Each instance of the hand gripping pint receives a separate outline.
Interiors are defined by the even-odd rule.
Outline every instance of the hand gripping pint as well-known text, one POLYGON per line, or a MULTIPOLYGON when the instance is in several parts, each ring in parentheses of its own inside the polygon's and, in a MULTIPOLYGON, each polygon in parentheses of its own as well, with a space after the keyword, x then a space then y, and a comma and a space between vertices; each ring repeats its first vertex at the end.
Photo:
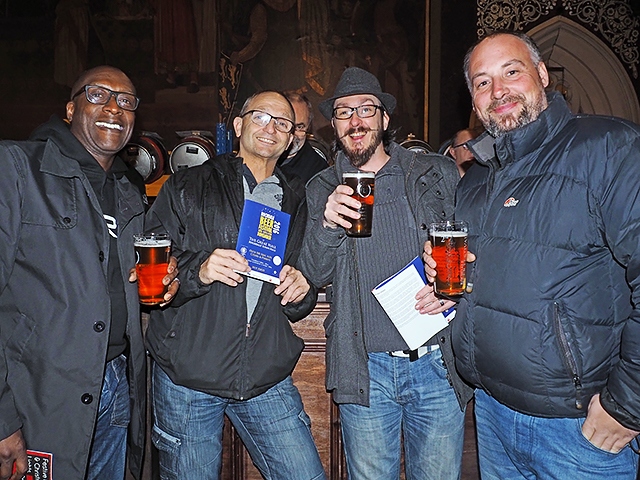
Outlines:
POLYGON ((374 198, 375 176, 375 172, 347 172, 343 173, 343 184, 352 188, 354 192, 351 197, 357 200, 362 204, 358 211, 361 216, 357 220, 349 218, 347 219, 353 226, 346 230, 347 236, 358 237, 366 237, 371 235, 373 216, 374 198))
POLYGON ((461 295, 466 289, 466 261, 468 246, 467 240, 468 226, 466 222, 460 221, 447 221, 430 224, 430 234, 432 246, 432 256, 436 263, 435 291, 446 296, 461 295))
POLYGON ((148 305, 155 305, 163 302, 166 291, 167 293, 168 285, 163 285, 162 280, 167 274, 171 245, 171 241, 167 233, 153 233, 151 234, 134 234, 134 245, 136 256, 136 269, 139 297, 140 303, 148 305))

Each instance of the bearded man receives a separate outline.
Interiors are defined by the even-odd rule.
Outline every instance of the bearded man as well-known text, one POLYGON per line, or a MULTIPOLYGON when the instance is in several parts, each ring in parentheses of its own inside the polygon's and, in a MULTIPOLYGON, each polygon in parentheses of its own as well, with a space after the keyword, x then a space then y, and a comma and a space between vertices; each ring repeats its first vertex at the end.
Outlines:
MULTIPOLYGON (((598 479, 635 480, 638 463, 637 436, 640 430, 640 205, 637 180, 640 176, 640 127, 619 118, 572 114, 560 93, 544 94, 550 78, 535 43, 524 34, 497 31, 470 48, 465 60, 465 72, 474 110, 489 133, 469 143, 478 163, 465 174, 457 189, 456 219, 469 222, 469 249, 477 258, 467 269, 467 279, 475 288, 462 296, 452 328, 458 371, 476 387, 475 406, 480 473, 483 479, 598 479)), ((429 244, 425 248, 428 276, 436 275, 429 244)))
MULTIPOLYGON (((388 126, 397 101, 392 95, 383 92, 377 79, 371 73, 351 66, 344 71, 333 96, 319 104, 320 111, 333 124, 338 152, 334 165, 312 178, 306 187, 309 215, 299 265, 306 278, 319 287, 332 283, 333 293, 330 314, 325 324, 327 340, 326 385, 339 407, 348 474, 350 479, 399 478, 402 438, 404 442, 406 479, 459 479, 463 441, 464 409, 472 391, 458 378, 454 367, 449 326, 412 351, 371 292, 376 285, 401 269, 420 253, 428 235, 428 223, 452 219, 454 210, 454 191, 460 177, 454 164, 442 155, 411 152, 392 141, 388 126), (359 171, 375 172, 375 194, 372 235, 366 238, 348 237, 345 232, 358 217, 359 202, 351 197, 353 190, 341 182, 342 173, 359 171)), ((423 313, 430 304, 438 305, 431 286, 426 286, 416 294, 413 307, 423 313)))

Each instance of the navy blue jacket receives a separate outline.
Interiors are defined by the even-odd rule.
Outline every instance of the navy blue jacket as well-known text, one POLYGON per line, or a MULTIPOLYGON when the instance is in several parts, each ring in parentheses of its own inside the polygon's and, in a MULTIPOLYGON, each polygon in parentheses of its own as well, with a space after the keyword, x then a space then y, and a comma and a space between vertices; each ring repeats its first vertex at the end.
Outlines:
POLYGON ((469 249, 478 256, 470 268, 469 280, 474 286, 473 293, 464 295, 453 327, 454 350, 461 375, 514 410, 543 417, 585 417, 590 397, 599 392, 604 408, 623 425, 640 431, 640 226, 640 127, 624 120, 597 116, 573 116, 561 96, 553 93, 548 107, 535 122, 495 139, 484 135, 474 146, 479 163, 469 170, 458 186, 456 218, 470 223, 469 249))

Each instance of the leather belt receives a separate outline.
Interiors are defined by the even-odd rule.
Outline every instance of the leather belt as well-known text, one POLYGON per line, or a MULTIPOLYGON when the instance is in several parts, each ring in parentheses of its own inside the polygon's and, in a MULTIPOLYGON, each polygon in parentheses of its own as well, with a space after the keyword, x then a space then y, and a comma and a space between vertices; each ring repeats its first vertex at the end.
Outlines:
POLYGON ((387 353, 393 357, 409 358, 412 362, 431 352, 435 350, 439 349, 439 345, 429 345, 425 346, 422 346, 417 349, 413 350, 391 351, 387 353))

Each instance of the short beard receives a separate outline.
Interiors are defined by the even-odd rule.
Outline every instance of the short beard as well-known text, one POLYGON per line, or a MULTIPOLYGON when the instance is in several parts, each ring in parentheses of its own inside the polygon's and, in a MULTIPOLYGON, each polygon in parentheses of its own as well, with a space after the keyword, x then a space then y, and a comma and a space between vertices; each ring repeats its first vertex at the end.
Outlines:
POLYGON ((382 142, 384 133, 382 130, 374 130, 358 128, 350 128, 343 137, 337 139, 338 145, 348 159, 353 167, 359 168, 366 164, 371 158, 379 146, 382 142), (371 144, 365 150, 350 150, 343 142, 341 139, 353 133, 359 132, 362 131, 371 131, 372 135, 371 144))
POLYGON ((489 106, 488 110, 491 111, 503 104, 516 101, 520 103, 523 107, 517 117, 510 116, 501 118, 500 120, 490 116, 484 125, 489 134, 495 138, 503 135, 513 130, 524 126, 536 120, 540 114, 546 107, 546 98, 543 90, 534 103, 527 103, 526 98, 521 95, 511 95, 500 100, 496 100, 489 106))

